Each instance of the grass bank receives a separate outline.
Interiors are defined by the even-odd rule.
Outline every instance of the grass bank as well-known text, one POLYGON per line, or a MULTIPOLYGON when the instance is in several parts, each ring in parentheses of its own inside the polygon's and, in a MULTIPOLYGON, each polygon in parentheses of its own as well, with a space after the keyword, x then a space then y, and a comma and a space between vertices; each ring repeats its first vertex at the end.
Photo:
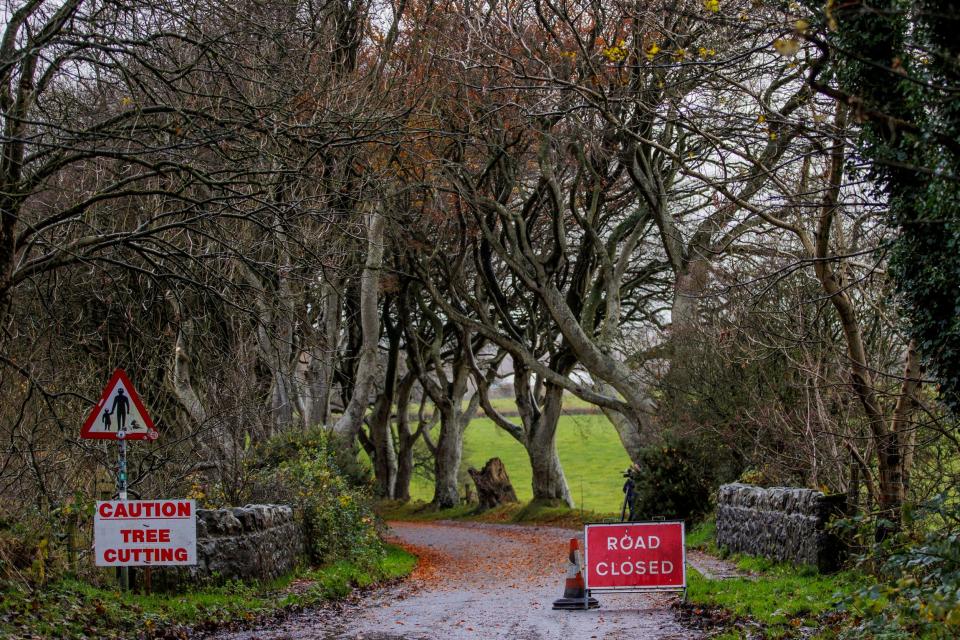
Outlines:
MULTIPOLYGON (((709 580, 692 568, 688 568, 688 613, 704 622, 706 627, 716 627, 718 634, 712 637, 727 640, 749 637, 776 638, 818 638, 824 640, 835 638, 844 616, 837 612, 837 604, 863 586, 868 579, 862 573, 847 571, 827 575, 819 573, 815 567, 798 567, 761 558, 736 554, 726 558, 749 577, 709 580)), ((715 527, 711 520, 693 529, 687 536, 687 548, 699 549, 717 555, 714 541, 715 527)))
POLYGON ((75 580, 65 579, 31 592, 16 590, 0 591, 0 637, 16 640, 30 638, 127 638, 142 634, 147 637, 187 637, 191 629, 209 630, 229 625, 250 623, 294 609, 343 598, 353 590, 409 575, 416 563, 416 557, 396 546, 386 546, 386 554, 370 565, 341 561, 316 569, 301 569, 281 579, 265 584, 232 583, 219 587, 203 588, 188 593, 143 595, 96 587, 75 580))
POLYGON ((713 617, 716 624, 726 629, 716 638, 731 639, 751 636, 767 638, 834 638, 842 616, 836 612, 836 606, 843 597, 852 593, 863 584, 864 577, 851 571, 822 576, 812 567, 797 568, 791 565, 783 565, 756 558, 736 558, 736 563, 739 568, 753 572, 749 578, 735 578, 723 580, 708 580, 691 567, 688 572, 688 602, 696 607, 707 609, 706 615, 713 617))

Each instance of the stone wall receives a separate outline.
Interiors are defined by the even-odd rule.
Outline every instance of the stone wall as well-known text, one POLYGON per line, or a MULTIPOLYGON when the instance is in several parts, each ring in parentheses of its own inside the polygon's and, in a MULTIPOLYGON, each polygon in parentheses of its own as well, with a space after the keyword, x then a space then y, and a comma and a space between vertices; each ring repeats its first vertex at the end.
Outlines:
POLYGON ((826 496, 822 492, 806 489, 781 487, 765 488, 736 483, 721 486, 718 493, 716 520, 716 539, 718 545, 731 551, 766 557, 775 560, 817 566, 823 573, 838 569, 843 559, 843 546, 836 536, 826 531, 826 525, 833 516, 845 513, 846 503, 844 495, 826 496))
POLYGON ((190 569, 193 578, 218 576, 222 579, 269 580, 283 575, 293 569, 302 558, 304 551, 303 533, 294 518, 292 507, 283 505, 249 505, 242 507, 212 510, 198 509, 197 514, 197 548, 198 564, 190 569))
POLYGON ((197 565, 191 567, 159 569, 155 570, 154 584, 157 589, 178 589, 186 583, 218 583, 233 579, 248 581, 273 579, 288 573, 303 559, 305 549, 302 529, 296 521, 291 507, 283 505, 247 505, 243 507, 210 510, 197 509, 197 565))

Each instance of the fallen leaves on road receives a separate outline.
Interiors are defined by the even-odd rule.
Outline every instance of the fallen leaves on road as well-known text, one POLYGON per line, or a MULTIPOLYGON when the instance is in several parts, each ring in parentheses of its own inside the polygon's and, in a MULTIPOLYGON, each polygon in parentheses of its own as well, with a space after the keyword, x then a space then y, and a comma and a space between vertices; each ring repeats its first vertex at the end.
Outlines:
POLYGON ((438 581, 439 569, 443 567, 447 561, 446 557, 429 546, 421 546, 415 545, 396 539, 389 539, 390 542, 402 547, 407 551, 417 556, 418 560, 417 564, 410 576, 410 581, 419 584, 430 584, 438 581))
MULTIPOLYGON (((443 554, 429 544, 414 545, 406 541, 391 540, 418 556, 419 562, 411 577, 411 582, 430 589, 451 590, 467 585, 490 587, 491 578, 498 580, 500 589, 526 589, 531 582, 540 582, 555 575, 561 590, 568 551, 567 542, 558 539, 555 531, 545 531, 536 527, 493 526, 496 532, 489 545, 466 544, 451 551, 448 545, 443 554)), ((421 538, 428 539, 435 533, 439 537, 447 534, 449 526, 431 523, 403 523, 404 529, 421 529, 421 538)), ((482 530, 490 531, 492 525, 486 524, 482 530)))

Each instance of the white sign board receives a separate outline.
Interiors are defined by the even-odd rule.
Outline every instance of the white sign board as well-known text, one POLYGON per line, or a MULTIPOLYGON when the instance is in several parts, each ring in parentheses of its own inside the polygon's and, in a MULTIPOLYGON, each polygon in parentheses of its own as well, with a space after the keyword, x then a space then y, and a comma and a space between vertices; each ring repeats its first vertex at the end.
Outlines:
POLYGON ((94 549, 96 566, 183 566, 196 564, 196 506, 193 500, 173 500, 112 501, 101 501, 97 503, 94 521, 94 549))

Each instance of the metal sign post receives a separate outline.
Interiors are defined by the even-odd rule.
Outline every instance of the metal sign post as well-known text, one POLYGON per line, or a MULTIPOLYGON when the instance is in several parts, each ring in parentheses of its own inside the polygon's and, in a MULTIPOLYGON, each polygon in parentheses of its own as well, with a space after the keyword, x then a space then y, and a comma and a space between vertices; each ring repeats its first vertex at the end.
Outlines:
MULTIPOLYGON (((127 440, 121 437, 117 439, 119 443, 118 466, 118 473, 117 480, 118 496, 120 500, 127 500, 127 440)), ((123 432, 117 435, 123 435, 123 432)))
MULTIPOLYGON (((159 435, 143 403, 126 373, 121 369, 116 369, 102 392, 99 400, 93 408, 81 429, 80 438, 116 440, 118 444, 118 459, 116 484, 119 501, 128 501, 127 440, 156 440, 159 435)), ((121 566, 119 574, 119 585, 122 590, 130 590, 130 574, 127 566, 121 566)))
POLYGON ((129 500, 127 448, 129 440, 156 440, 159 435, 137 392, 123 370, 117 369, 80 431, 80 438, 116 440, 118 445, 116 476, 117 500, 98 501, 94 516, 94 562, 97 567, 117 567, 120 591, 129 591, 131 586, 130 566, 144 567, 144 586, 146 593, 150 593, 152 578, 151 571, 153 566, 188 566, 197 564, 196 539, 196 503, 192 500, 129 500))
MULTIPOLYGON (((125 502, 128 498, 127 491, 127 442, 124 430, 117 432, 117 439, 119 447, 118 452, 118 472, 117 479, 118 499, 125 502)), ((125 566, 120 567, 119 586, 122 591, 128 591, 130 586, 129 581, 129 568, 125 566)))

